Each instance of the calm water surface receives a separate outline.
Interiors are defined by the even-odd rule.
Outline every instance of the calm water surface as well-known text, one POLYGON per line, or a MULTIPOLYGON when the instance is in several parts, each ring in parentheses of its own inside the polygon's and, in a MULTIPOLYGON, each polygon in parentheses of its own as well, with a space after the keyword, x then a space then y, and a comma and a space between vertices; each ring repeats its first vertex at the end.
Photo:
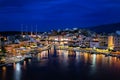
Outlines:
POLYGON ((48 51, 44 51, 33 57, 33 58, 20 63, 18 63, 11 65, 0 67, 0 80, 120 80, 120 60, 114 57, 105 57, 104 55, 100 54, 92 54, 77 52, 72 52, 64 50, 57 50, 57 52, 54 52, 54 50, 50 50, 48 51), (69 54, 73 54, 71 53, 76 53, 76 57, 68 57, 69 54))

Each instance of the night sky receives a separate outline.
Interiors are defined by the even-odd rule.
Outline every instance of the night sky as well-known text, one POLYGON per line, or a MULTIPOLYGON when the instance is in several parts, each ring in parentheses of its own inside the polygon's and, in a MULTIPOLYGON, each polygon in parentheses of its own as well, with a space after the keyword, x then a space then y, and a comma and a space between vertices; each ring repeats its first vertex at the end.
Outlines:
MULTIPOLYGON (((104 24, 115 23, 120 22, 120 0, 0 0, 0 31, 4 31, 5 30, 9 31, 11 30, 13 31, 18 30, 16 31, 21 30, 21 25, 22 23, 24 27, 27 26, 29 27, 28 29, 28 30, 32 29, 30 27, 33 26, 38 25, 38 31, 46 31, 54 29, 59 29, 77 27, 81 27, 94 26, 104 24)), ((34 31, 35 29, 35 28, 33 29, 34 31)), ((24 29, 25 31, 25 28, 24 29)))

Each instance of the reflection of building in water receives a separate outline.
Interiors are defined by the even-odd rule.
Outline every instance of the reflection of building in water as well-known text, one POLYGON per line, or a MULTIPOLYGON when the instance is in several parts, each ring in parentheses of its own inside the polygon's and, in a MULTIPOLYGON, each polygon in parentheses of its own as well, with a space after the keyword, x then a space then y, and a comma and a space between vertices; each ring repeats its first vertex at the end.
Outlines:
POLYGON ((26 69, 26 61, 24 61, 23 66, 24 69, 26 69))
POLYGON ((77 63, 76 64, 80 62, 80 55, 81 53, 77 51, 76 52, 76 61, 77 63))
POLYGON ((96 64, 96 54, 94 54, 93 57, 92 61, 92 65, 95 66, 96 64))
POLYGON ((91 64, 92 62, 91 67, 90 74, 94 74, 96 71, 97 66, 96 65, 96 54, 94 54, 93 56, 92 54, 91 64))
POLYGON ((74 50, 70 50, 68 53, 68 57, 76 57, 76 52, 74 50))
POLYGON ((53 55, 54 53, 54 48, 53 45, 49 51, 49 54, 53 55))
POLYGON ((62 67, 64 66, 65 68, 68 64, 67 60, 68 62, 68 51, 64 50, 57 50, 57 54, 59 59, 58 60, 61 65, 59 66, 63 66, 62 67))
POLYGON ((54 47, 54 52, 53 56, 56 57, 57 56, 57 52, 55 44, 54 47))
POLYGON ((40 53, 39 52, 40 59, 48 59, 48 51, 44 51, 40 53))
POLYGON ((39 52, 37 56, 39 63, 40 61, 40 66, 46 66, 48 62, 49 51, 43 51, 40 53, 39 52))
POLYGON ((7 70, 5 66, 3 66, 2 69, 2 80, 6 80, 6 70, 7 70))
POLYGON ((68 51, 64 50, 62 50, 62 51, 64 58, 62 59, 63 63, 63 66, 66 66, 67 68, 68 64, 68 51))
POLYGON ((21 71, 21 67, 20 63, 16 63, 18 64, 15 64, 14 73, 14 80, 21 80, 21 74, 22 76, 21 71))
POLYGON ((89 58, 88 59, 89 55, 87 53, 83 53, 85 54, 80 58, 83 58, 85 63, 87 63, 89 58))

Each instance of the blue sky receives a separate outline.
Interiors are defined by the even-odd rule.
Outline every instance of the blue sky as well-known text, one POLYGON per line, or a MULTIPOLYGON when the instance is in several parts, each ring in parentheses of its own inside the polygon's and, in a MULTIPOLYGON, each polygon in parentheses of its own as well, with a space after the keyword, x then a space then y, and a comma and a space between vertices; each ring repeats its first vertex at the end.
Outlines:
MULTIPOLYGON (((8 30, 6 31, 13 30, 13 31, 17 30, 17 31, 21 29, 21 25, 22 23, 24 27, 27 26, 29 27, 28 30, 30 30, 30 25, 31 26, 35 26, 37 23, 38 27, 38 30, 41 31, 47 31, 53 29, 58 29, 78 27, 83 27, 100 25, 104 24, 115 23, 120 22, 120 0, 0 0, 0 31, 8 30)), ((35 31, 35 28, 34 29, 35 31)))

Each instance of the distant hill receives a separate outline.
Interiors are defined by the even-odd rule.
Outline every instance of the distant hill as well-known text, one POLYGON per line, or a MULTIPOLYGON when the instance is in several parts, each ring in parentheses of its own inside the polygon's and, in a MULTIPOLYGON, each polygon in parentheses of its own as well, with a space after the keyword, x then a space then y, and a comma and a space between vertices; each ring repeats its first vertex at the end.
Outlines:
MULTIPOLYGON (((21 33, 21 31, 2 31, 1 30, 0 35, 5 36, 7 36, 10 35, 8 36, 13 35, 20 35, 21 33)), ((31 32, 23 32, 23 34, 27 34, 25 33, 30 34, 31 34, 31 32)), ((36 32, 33 32, 33 34, 36 34, 36 32)), ((39 32, 37 33, 41 33, 43 32, 39 32)))
MULTIPOLYGON (((107 33, 113 33, 117 31, 118 30, 120 30, 120 23, 116 23, 112 24, 108 24, 97 26, 95 26, 91 27, 93 26, 84 28, 87 29, 88 29, 94 32, 100 33, 104 33, 102 32, 107 33)), ((1 30, 0 35, 4 36, 9 35, 13 35, 17 34, 17 35, 21 34, 21 31, 2 31, 1 30)), ((30 33, 30 31, 28 32, 27 33, 27 34, 31 34, 30 33)), ((85 29, 83 28, 85 27, 81 27, 81 29, 85 29)), ((25 33, 24 31, 23 33, 26 34, 26 31, 25 33)), ((36 32, 33 32, 34 35, 36 32)), ((40 33, 44 33, 42 32, 37 32, 40 33)))
POLYGON ((115 23, 113 24, 107 24, 98 26, 90 27, 86 28, 88 29, 95 32, 99 33, 103 32, 108 33, 112 33, 118 31, 116 30, 120 30, 120 23, 115 23))
POLYGON ((2 31, 1 30, 0 35, 4 36, 9 35, 21 34, 21 32, 19 31, 2 31))

